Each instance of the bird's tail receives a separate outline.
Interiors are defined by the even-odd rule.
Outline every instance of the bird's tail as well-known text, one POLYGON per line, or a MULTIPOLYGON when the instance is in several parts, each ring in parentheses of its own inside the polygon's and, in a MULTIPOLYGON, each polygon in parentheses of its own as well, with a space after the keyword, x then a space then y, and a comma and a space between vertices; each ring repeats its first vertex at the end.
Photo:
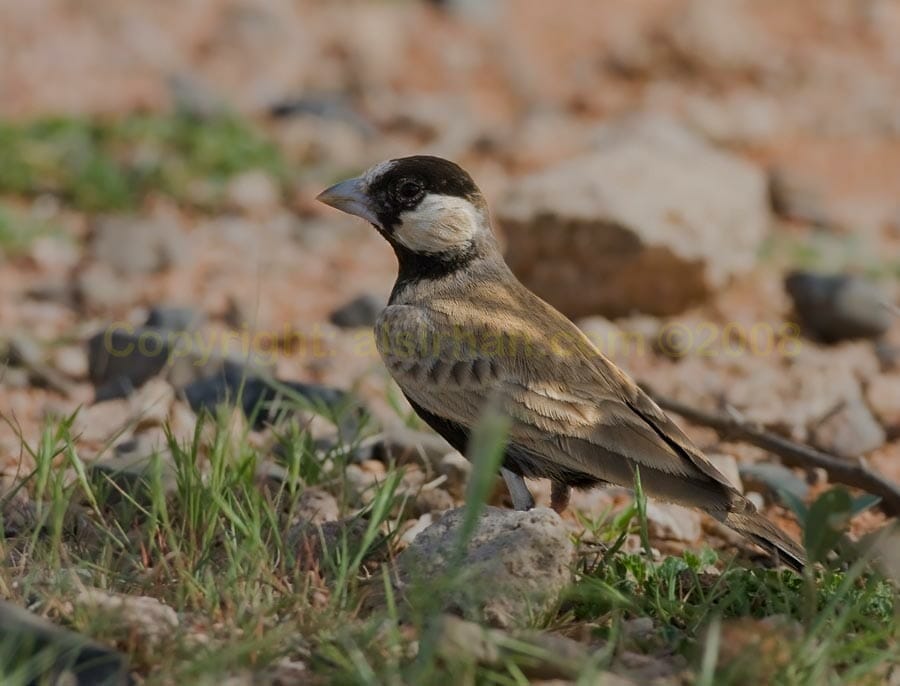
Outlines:
POLYGON ((716 513, 723 524, 746 537, 795 570, 801 572, 806 564, 806 558, 803 549, 776 526, 763 516, 753 510, 740 512, 716 513))

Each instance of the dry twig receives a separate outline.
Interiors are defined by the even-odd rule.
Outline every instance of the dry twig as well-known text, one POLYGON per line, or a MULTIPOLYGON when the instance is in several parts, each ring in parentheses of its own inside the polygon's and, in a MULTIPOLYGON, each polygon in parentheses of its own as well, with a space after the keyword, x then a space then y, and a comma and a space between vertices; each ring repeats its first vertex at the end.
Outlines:
POLYGON ((769 431, 758 425, 729 414, 710 412, 689 406, 675 400, 657 395, 648 391, 658 405, 665 410, 679 415, 688 421, 715 430, 723 440, 734 440, 749 443, 779 456, 785 465, 807 469, 822 468, 832 481, 863 490, 881 498, 880 509, 888 516, 900 516, 900 487, 871 470, 863 458, 847 459, 838 457, 790 440, 769 431))

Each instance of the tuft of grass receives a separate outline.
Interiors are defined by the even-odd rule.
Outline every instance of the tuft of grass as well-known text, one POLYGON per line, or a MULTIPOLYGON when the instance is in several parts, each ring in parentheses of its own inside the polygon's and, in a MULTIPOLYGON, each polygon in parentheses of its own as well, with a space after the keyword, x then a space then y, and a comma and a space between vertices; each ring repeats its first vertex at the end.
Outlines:
POLYGON ((42 220, 38 219, 16 210, 0 205, 0 255, 11 257, 16 257, 27 253, 32 244, 38 239, 47 236, 63 237, 64 235, 58 228, 42 220))
POLYGON ((217 201, 225 182, 243 171, 261 169, 283 184, 287 179, 287 168, 276 146, 245 121, 227 113, 201 119, 180 113, 170 114, 135 114, 115 119, 103 120, 72 117, 50 117, 22 123, 0 123, 0 193, 29 197, 45 194, 55 195, 75 208, 88 211, 130 210, 136 207, 149 195, 157 193, 194 205, 217 201))

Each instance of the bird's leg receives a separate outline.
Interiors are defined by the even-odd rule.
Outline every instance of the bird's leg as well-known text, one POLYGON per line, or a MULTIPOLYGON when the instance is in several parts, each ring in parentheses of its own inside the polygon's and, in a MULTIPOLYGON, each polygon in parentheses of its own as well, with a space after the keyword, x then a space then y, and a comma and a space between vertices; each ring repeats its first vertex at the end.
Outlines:
POLYGON ((504 468, 501 468, 501 473, 509 491, 512 501, 515 510, 526 511, 534 508, 535 504, 533 497, 528 489, 523 477, 504 468))
POLYGON ((564 483, 556 481, 551 481, 551 508, 561 515, 568 506, 571 492, 570 488, 564 483))

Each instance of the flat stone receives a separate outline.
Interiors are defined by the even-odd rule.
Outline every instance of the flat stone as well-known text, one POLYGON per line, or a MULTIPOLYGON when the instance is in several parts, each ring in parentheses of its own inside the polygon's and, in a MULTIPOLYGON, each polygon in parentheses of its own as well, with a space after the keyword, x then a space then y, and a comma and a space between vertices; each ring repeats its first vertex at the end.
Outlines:
POLYGON ((868 384, 865 392, 867 403, 883 426, 893 431, 900 427, 900 372, 894 372, 874 376, 868 384))
POLYGON ((705 299, 734 275, 750 271, 770 222, 766 183, 763 172, 744 160, 714 148, 698 136, 668 119, 640 115, 602 128, 593 151, 514 182, 496 210, 499 226, 506 237, 508 264, 524 284, 572 317, 600 314, 615 317, 640 312, 658 315, 673 315, 705 299))
POLYGON ((805 332, 812 337, 826 343, 863 338, 878 338, 888 331, 893 322, 892 314, 885 305, 885 295, 872 283, 860 277, 841 274, 820 274, 804 271, 794 271, 786 276, 785 287, 793 302, 796 315, 805 332))
POLYGON ((97 261, 107 264, 122 274, 137 275, 155 272, 183 262, 188 256, 187 243, 179 227, 167 218, 162 218, 119 215, 102 217, 96 221, 90 243, 91 254, 97 261))
POLYGON ((814 427, 812 433, 815 444, 825 451, 849 458, 860 457, 884 445, 887 439, 886 432, 861 398, 852 398, 814 427))
POLYGON ((386 301, 382 298, 371 294, 361 294, 331 313, 329 320, 338 327, 346 328, 373 327, 379 315, 386 305, 386 301))
MULTIPOLYGON (((491 579, 491 584, 477 583, 452 584, 441 600, 445 608, 466 618, 502 628, 527 625, 533 617, 542 615, 558 602, 563 591, 571 581, 575 550, 565 525, 556 513, 546 507, 524 512, 488 507, 480 515, 477 526, 468 544, 459 569, 466 579, 491 579)), ((447 512, 431 526, 419 533, 410 546, 398 556, 398 570, 404 585, 439 579, 450 571, 451 559, 465 514, 465 507, 447 512)))
POLYGON ((123 635, 132 636, 141 646, 142 651, 151 651, 169 638, 180 624, 178 615, 174 609, 153 597, 114 593, 95 588, 84 588, 73 600, 74 607, 87 614, 95 621, 103 620, 123 635))
POLYGON ((647 515, 649 534, 651 538, 692 543, 699 541, 702 534, 701 516, 698 511, 670 503, 651 502, 647 502, 647 515))

